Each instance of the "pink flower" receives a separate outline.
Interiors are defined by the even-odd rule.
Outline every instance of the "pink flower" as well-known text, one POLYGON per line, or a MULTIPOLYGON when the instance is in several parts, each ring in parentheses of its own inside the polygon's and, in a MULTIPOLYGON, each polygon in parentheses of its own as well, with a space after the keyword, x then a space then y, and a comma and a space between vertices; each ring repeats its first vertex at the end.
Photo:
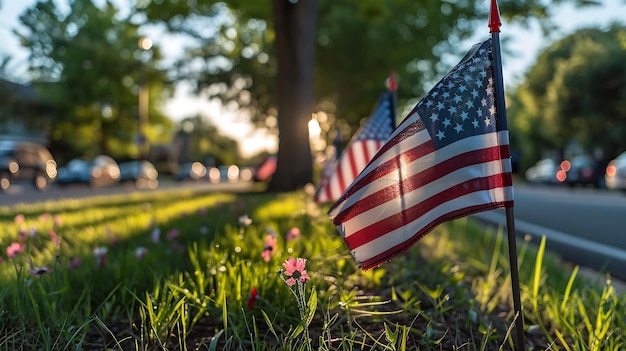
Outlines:
POLYGON ((51 217, 50 213, 46 213, 48 212, 44 213, 39 216, 39 220, 42 222, 44 222, 48 221, 51 217))
POLYGON ((58 247, 59 247, 61 243, 61 239, 54 230, 50 229, 48 232, 48 233, 50 236, 52 242, 58 247))
POLYGON ((265 245, 263 251, 261 255, 265 262, 269 262, 272 254, 276 248, 277 242, 276 238, 275 238, 271 235, 266 235, 265 241, 265 245))
POLYGON ((25 220, 25 216, 22 214, 17 214, 14 219, 14 223, 17 225, 18 225, 22 224, 25 220))
POLYGON ((55 215, 53 218, 54 225, 57 227, 58 227, 62 226, 63 222, 61 217, 59 215, 55 215))
POLYGON ((69 262, 68 268, 71 270, 72 270, 78 267, 81 263, 81 262, 80 258, 76 257, 72 257, 69 262))
POLYGON ((300 229, 296 227, 293 227, 287 232, 285 240, 288 243, 294 239, 299 237, 300 235, 300 229))
POLYGON ((208 209, 206 208, 202 208, 198 209, 198 214, 203 216, 207 214, 208 214, 208 209))
POLYGON ((17 242, 12 242, 6 249, 7 256, 10 258, 14 258, 17 255, 24 252, 24 247, 21 243, 17 242))
POLYGON ((292 286, 296 284, 297 281, 304 283, 310 279, 305 267, 307 259, 299 258, 295 259, 291 257, 283 263, 283 267, 286 269, 282 272, 287 279, 285 281, 288 286, 292 286))
POLYGON ((180 231, 178 229, 174 229, 170 231, 169 231, 167 235, 167 239, 171 241, 172 240, 176 238, 180 235, 180 231))

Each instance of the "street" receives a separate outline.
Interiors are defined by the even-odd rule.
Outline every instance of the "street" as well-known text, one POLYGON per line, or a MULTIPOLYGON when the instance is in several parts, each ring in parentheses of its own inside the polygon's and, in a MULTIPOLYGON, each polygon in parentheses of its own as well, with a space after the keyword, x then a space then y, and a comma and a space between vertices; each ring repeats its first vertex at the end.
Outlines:
MULTIPOLYGON (((538 243, 543 235, 547 236, 547 250, 558 253, 564 260, 600 271, 609 271, 612 276, 626 280, 626 229, 625 225, 626 197, 623 193, 587 188, 572 188, 557 186, 538 186, 520 185, 515 187, 514 225, 518 239, 531 234, 533 243, 538 243)), ((504 209, 480 213, 473 216, 474 218, 490 224, 506 225, 504 209)))

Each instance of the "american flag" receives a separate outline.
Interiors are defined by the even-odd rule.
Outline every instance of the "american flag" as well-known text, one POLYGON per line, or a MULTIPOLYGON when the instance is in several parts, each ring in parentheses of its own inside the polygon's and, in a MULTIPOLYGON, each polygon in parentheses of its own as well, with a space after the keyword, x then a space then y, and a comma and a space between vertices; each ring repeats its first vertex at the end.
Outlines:
POLYGON ((415 107, 396 129, 366 167, 330 210, 329 214, 358 264, 364 270, 381 265, 409 248, 439 224, 481 211, 513 206, 513 192, 508 133, 505 120, 498 118, 495 107, 491 39, 475 46, 415 107))
POLYGON ((365 123, 359 128, 338 160, 333 163, 329 168, 324 170, 320 182, 320 186, 317 191, 314 198, 316 202, 320 203, 336 201, 353 181, 382 146, 392 132, 395 126, 395 109, 394 94, 390 92, 386 92, 381 95, 372 113, 365 123))

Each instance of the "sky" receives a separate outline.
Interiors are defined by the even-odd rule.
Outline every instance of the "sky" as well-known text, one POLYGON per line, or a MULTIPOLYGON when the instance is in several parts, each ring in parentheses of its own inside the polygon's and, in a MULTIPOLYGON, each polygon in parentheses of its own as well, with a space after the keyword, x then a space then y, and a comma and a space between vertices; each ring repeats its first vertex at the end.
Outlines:
MULTIPOLYGON (((536 23, 532 23, 527 29, 504 22, 501 28, 500 39, 512 42, 507 48, 512 51, 512 55, 504 55, 502 59, 505 86, 514 85, 521 81, 525 72, 533 65, 538 54, 555 40, 572 33, 578 28, 591 27, 605 27, 614 22, 626 23, 626 0, 602 0, 603 6, 591 8, 575 8, 570 5, 561 5, 554 20, 561 30, 551 33, 550 37, 544 37, 536 23)), ((269 138, 261 131, 255 130, 238 116, 222 112, 219 105, 201 98, 190 96, 188 87, 181 86, 174 98, 165 107, 165 112, 175 121, 199 114, 206 115, 213 120, 223 133, 239 140, 243 154, 250 155, 262 149, 276 150, 276 140, 269 138)), ((0 0, 0 57, 12 55, 11 72, 25 72, 27 54, 12 35, 12 30, 19 25, 18 17, 27 8, 34 4, 36 0, 0 0)), ((163 52, 178 52, 181 48, 176 46, 174 42, 166 42, 158 43, 159 38, 152 38, 158 44, 169 48, 163 52)), ((476 28, 485 31, 485 36, 477 40, 484 40, 488 35, 487 18, 484 28, 476 28)), ((57 4, 63 4, 64 0, 58 0, 57 4)), ((120 4, 120 0, 112 2, 120 4)))

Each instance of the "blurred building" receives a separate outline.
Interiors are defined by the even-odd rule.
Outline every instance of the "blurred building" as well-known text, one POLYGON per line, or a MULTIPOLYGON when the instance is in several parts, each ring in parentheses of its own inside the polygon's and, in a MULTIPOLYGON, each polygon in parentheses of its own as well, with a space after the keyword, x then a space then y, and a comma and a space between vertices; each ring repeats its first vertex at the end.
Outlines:
POLYGON ((47 137, 51 126, 50 122, 48 109, 36 89, 32 84, 26 85, 15 83, 0 79, 0 108, 0 139, 24 139, 38 142, 44 144, 48 143, 47 137))

